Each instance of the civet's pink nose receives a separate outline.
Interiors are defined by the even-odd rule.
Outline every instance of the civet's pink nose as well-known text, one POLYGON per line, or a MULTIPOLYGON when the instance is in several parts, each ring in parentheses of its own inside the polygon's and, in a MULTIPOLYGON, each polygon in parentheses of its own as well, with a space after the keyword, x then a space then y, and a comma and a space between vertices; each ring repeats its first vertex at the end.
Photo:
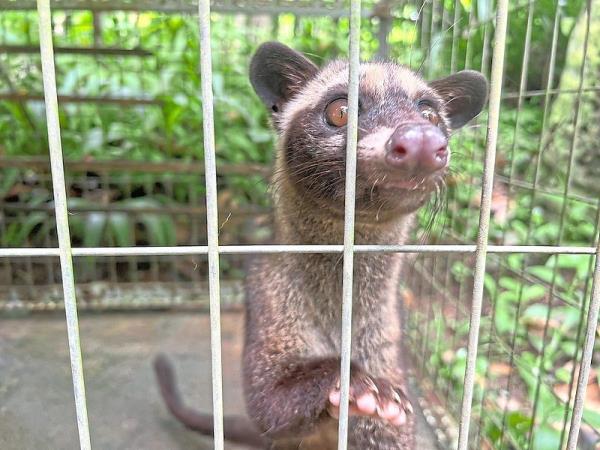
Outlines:
POLYGON ((411 174, 429 174, 446 167, 448 160, 448 154, 447 139, 439 128, 431 124, 411 123, 406 123, 397 128, 386 144, 386 160, 391 166, 411 174))

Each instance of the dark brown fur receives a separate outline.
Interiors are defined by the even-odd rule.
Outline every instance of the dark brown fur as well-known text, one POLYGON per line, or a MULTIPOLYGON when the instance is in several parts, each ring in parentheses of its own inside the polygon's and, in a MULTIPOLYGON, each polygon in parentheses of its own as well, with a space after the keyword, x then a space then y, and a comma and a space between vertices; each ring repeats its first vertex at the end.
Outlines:
MULTIPOLYGON (((336 448, 337 421, 332 427, 326 411, 328 393, 339 380, 341 329, 342 262, 339 254, 296 254, 263 256, 248 276, 247 293, 246 347, 244 353, 244 380, 248 411, 264 434, 275 439, 275 448, 323 449, 336 448), (279 439, 286 437, 285 446, 280 447, 279 439)), ((386 392, 383 386, 390 383, 406 390, 400 359, 401 328, 396 289, 401 261, 400 254, 358 254, 355 259, 352 386, 356 392, 367 377, 380 380, 382 394, 386 392)), ((307 202, 300 200, 294 188, 280 179, 277 232, 280 243, 342 243, 343 223, 307 202)), ((413 432, 413 420, 401 428, 386 426, 378 419, 351 417, 350 449, 411 449, 413 432)), ((411 219, 376 225, 357 224, 356 243, 398 243, 407 232, 411 219)))
MULTIPOLYGON (((337 448, 337 421, 328 414, 329 394, 339 383, 341 332, 342 258, 340 254, 275 254, 258 257, 247 275, 245 344, 243 359, 243 379, 247 410, 255 427, 249 426, 244 431, 252 433, 252 443, 273 449, 299 450, 325 450, 337 448)), ((343 213, 345 128, 330 128, 322 119, 323 110, 330 100, 346 93, 347 63, 337 61, 320 70, 301 55, 277 43, 268 43, 260 48, 252 61, 251 78, 254 88, 273 114, 274 123, 280 137, 273 186, 276 243, 284 244, 341 244, 343 240, 343 213)), ((390 171, 382 161, 383 143, 398 125, 425 122, 418 103, 425 99, 442 119, 439 126, 445 135, 474 117, 483 107, 487 85, 481 75, 466 71, 428 85, 407 68, 390 63, 371 63, 361 66, 359 132, 355 240, 357 244, 400 244, 405 242, 414 220, 415 211, 424 204, 443 179, 444 171, 419 178, 413 174, 402 175, 415 183, 414 189, 402 188, 390 183, 398 174, 390 171)), ((407 385, 402 360, 401 316, 397 288, 404 258, 402 254, 384 253, 364 253, 355 255, 352 345, 351 392, 354 399, 369 389, 384 403, 401 400, 406 404, 407 385)), ((401 426, 391 425, 379 418, 356 416, 350 417, 349 448, 353 450, 406 450, 414 448, 414 415, 408 414, 407 422, 401 426)), ((189 426, 198 422, 198 416, 186 409, 177 397, 172 377, 161 375, 160 363, 158 372, 163 394, 172 412, 189 426)), ((207 433, 208 415, 198 430, 207 433)))

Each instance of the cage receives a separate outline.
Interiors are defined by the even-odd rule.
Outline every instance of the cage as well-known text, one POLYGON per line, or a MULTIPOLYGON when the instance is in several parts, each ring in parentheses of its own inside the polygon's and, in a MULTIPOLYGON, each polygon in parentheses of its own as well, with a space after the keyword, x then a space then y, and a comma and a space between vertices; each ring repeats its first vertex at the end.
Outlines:
MULTIPOLYGON (((33 1, 0 1, 0 135, 0 232, 1 236, 0 307, 8 317, 28 311, 66 310, 81 448, 90 448, 76 310, 210 309, 215 447, 222 448, 222 399, 219 311, 241 305, 245 258, 259 252, 340 252, 346 265, 354 252, 389 251, 405 253, 411 260, 401 280, 402 301, 407 314, 405 333, 421 405, 439 448, 596 448, 600 441, 598 345, 594 343, 600 297, 598 230, 599 222, 597 123, 599 52, 592 38, 600 20, 593 1, 426 1, 411 2, 305 1, 222 1, 208 2, 157 0, 142 1, 79 0, 33 1), (491 78, 490 111, 453 137, 453 161, 445 192, 439 192, 422 214, 411 245, 363 247, 351 243, 352 226, 343 246, 271 246, 268 192, 272 143, 265 115, 250 94, 246 73, 250 51, 266 39, 282 40, 316 58, 346 56, 351 42, 350 58, 393 58, 431 79, 462 69, 477 69, 491 78), (73 282, 72 254, 77 284, 73 282)), ((348 356, 352 271, 345 275, 345 347, 348 356)), ((352 202, 346 202, 348 222, 353 215, 352 202)))

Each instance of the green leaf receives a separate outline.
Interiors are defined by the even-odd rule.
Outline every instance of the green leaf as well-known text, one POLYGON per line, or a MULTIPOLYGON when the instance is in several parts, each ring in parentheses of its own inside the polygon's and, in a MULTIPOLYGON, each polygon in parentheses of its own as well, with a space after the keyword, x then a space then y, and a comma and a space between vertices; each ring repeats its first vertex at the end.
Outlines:
MULTIPOLYGON (((549 284, 553 282, 552 281, 554 276, 554 271, 552 267, 544 266, 530 266, 526 268, 526 272, 549 284)), ((564 286, 565 282, 564 278, 559 274, 557 272, 555 281, 558 286, 564 286)))
POLYGON ((528 302, 539 299, 543 298, 546 294, 547 290, 545 286, 538 284, 533 285, 524 286, 522 294, 522 299, 524 302, 528 302))
POLYGON ((109 216, 109 230, 117 246, 124 247, 135 246, 135 241, 133 231, 133 226, 126 213, 118 212, 120 213, 111 213, 109 216))
POLYGON ((513 320, 514 320, 508 309, 503 307, 497 307, 494 318, 495 326, 498 332, 502 334, 512 332, 514 325, 513 320))
POLYGON ((490 274, 486 273, 485 275, 484 282, 484 286, 488 294, 488 296, 492 298, 495 297, 497 290, 496 281, 494 277, 490 274))
POLYGON ((532 450, 556 450, 560 445, 560 431, 552 428, 548 426, 537 426, 534 431, 534 436, 532 450))

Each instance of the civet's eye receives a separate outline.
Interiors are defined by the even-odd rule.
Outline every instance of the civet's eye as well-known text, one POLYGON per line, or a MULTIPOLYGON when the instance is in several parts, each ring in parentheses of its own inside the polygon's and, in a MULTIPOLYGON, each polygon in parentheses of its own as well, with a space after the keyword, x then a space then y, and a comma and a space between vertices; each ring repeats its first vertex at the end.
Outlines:
POLYGON ((423 117, 433 124, 437 126, 440 122, 440 117, 433 107, 428 104, 427 102, 419 103, 419 108, 423 117))
POLYGON ((325 110, 325 117, 328 124, 332 126, 338 127, 342 127, 346 125, 348 120, 348 110, 347 99, 341 98, 335 100, 328 104, 325 110))

